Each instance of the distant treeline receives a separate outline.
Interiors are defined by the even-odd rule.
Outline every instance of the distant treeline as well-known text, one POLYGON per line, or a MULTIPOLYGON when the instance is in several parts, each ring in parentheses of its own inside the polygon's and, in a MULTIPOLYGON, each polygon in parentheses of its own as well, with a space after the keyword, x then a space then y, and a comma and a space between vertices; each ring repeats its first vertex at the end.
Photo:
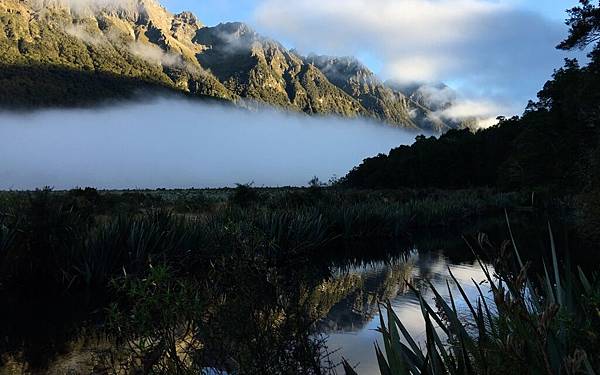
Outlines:
MULTIPOLYGON (((490 186, 511 189, 542 187, 564 191, 580 191, 598 185, 600 166, 600 49, 597 45, 589 55, 591 62, 582 68, 576 60, 566 60, 565 66, 554 73, 553 77, 538 94, 538 102, 531 101, 522 117, 500 118, 498 124, 490 128, 473 132, 469 130, 452 130, 438 138, 419 136, 414 144, 393 149, 388 155, 380 155, 367 159, 342 179, 342 183, 348 186, 364 188, 434 187, 441 188, 460 188, 490 186)), ((560 48, 570 48, 577 45, 563 45, 560 48)))

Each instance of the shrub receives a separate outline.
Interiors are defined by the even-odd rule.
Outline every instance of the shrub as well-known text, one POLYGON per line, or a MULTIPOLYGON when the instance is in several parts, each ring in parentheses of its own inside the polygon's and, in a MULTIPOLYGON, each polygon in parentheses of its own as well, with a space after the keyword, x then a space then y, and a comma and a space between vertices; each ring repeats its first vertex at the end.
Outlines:
POLYGON ((236 187, 233 192, 229 199, 232 204, 237 205, 243 207, 247 207, 255 203, 259 200, 259 195, 257 191, 252 187, 252 183, 248 183, 246 184, 236 184, 236 187))

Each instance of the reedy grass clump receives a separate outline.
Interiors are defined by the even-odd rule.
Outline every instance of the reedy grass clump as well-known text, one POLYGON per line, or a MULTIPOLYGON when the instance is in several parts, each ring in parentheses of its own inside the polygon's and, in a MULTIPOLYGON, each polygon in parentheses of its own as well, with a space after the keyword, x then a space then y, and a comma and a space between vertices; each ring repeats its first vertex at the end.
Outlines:
POLYGON ((123 273, 136 273, 145 271, 149 264, 164 262, 168 263, 177 259, 186 260, 185 250, 192 248, 193 244, 198 242, 198 238, 201 234, 193 223, 164 211, 154 211, 146 214, 132 217, 122 215, 108 221, 104 222, 93 228, 72 248, 70 265, 65 264, 64 269, 66 274, 70 274, 74 282, 78 279, 88 285, 104 286, 115 275, 123 273))
POLYGON ((9 224, 5 214, 0 214, 0 259, 5 255, 15 237, 16 233, 14 226, 9 226, 9 224))
MULTIPOLYGON (((591 281, 579 267, 574 274, 568 263, 564 269, 560 267, 551 228, 550 235, 552 266, 548 269, 544 261, 544 274, 536 278, 529 270, 530 264, 523 263, 513 238, 499 250, 500 257, 493 272, 479 259, 492 298, 485 294, 479 284, 473 281, 480 295, 475 304, 468 298, 463 288, 450 271, 450 275, 461 296, 453 295, 448 282, 449 301, 444 299, 436 288, 430 282, 429 287, 433 293, 435 305, 428 303, 417 289, 408 284, 419 299, 426 330, 426 338, 423 346, 418 344, 394 312, 389 301, 384 305, 387 315, 387 323, 380 310, 380 326, 385 352, 376 344, 375 348, 381 374, 445 374, 574 374, 594 374, 600 363, 600 357, 597 349, 600 342, 600 285, 597 279, 591 281), (516 268, 509 266, 506 256, 510 247, 514 249, 516 268), (456 308, 461 298, 467 306, 466 316, 456 308)), ((348 362, 343 362, 347 375, 356 374, 348 362)), ((481 243, 489 245, 486 238, 482 236, 481 243)))
MULTIPOLYGON (((186 216, 159 209, 90 218, 50 193, 42 193, 42 197, 18 218, 8 217, 2 221, 0 239, 8 250, 0 260, 7 271, 0 275, 1 295, 20 296, 24 290, 28 298, 58 300, 57 296, 90 296, 93 300, 88 318, 98 319, 98 329, 121 343, 110 365, 136 370, 150 368, 152 374, 167 371, 198 373, 205 366, 227 367, 241 369, 248 373, 293 372, 300 367, 307 373, 318 373, 321 343, 312 336, 312 318, 307 312, 303 296, 314 278, 304 266, 316 250, 328 245, 331 233, 319 215, 307 211, 293 214, 283 211, 274 212, 226 207, 210 215, 186 216), (190 360, 180 360, 179 351, 182 340, 203 343, 190 349, 190 360), (160 359, 145 362, 155 355, 160 359), (256 341, 248 342, 248 337, 254 337, 256 341)), ((20 350, 28 351, 28 347, 21 347, 17 336, 8 344, 0 343, 0 352, 20 350)), ((324 272, 318 268, 313 272, 324 272)))
POLYGON ((116 350, 102 359, 106 368, 119 369, 130 372, 141 371, 146 373, 169 374, 195 374, 202 373, 202 364, 195 360, 202 346, 198 336, 205 307, 200 285, 192 279, 174 277, 169 268, 163 265, 150 268, 144 278, 122 277, 111 281, 119 299, 108 307, 106 330, 110 336, 116 338, 116 350))

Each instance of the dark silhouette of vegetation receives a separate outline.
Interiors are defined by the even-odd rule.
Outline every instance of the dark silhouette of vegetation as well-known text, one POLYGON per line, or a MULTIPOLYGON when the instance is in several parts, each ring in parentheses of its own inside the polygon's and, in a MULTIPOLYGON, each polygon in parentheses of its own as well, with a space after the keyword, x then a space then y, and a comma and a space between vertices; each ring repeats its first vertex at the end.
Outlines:
POLYGON ((367 159, 361 165, 350 172, 340 183, 353 187, 386 188, 409 187, 414 188, 436 187, 441 188, 464 188, 482 186, 496 186, 497 172, 509 153, 510 145, 520 130, 516 119, 502 120, 500 125, 474 133, 468 129, 460 130, 451 130, 438 138, 419 136, 413 146, 404 146, 391 150, 389 156, 381 154, 373 158, 367 159))
POLYGON ((100 327, 99 333, 108 334, 114 345, 98 362, 109 370, 124 369, 149 373, 198 373, 206 367, 245 373, 321 373, 322 342, 313 333, 314 319, 306 305, 308 301, 304 294, 320 279, 311 276, 320 269, 303 270, 308 255, 327 242, 330 234, 318 218, 224 208, 204 219, 190 218, 141 205, 151 201, 156 206, 178 203, 176 198, 168 203, 149 194, 125 192, 114 198, 89 188, 63 192, 53 192, 47 189, 31 193, 5 193, 0 200, 0 298, 12 306, 0 312, 0 330, 3 335, 0 353, 17 355, 29 366, 43 370, 53 356, 64 352, 69 341, 77 337, 83 327, 100 327), (104 217, 105 207, 117 207, 113 215, 104 217), (119 200, 130 201, 136 209, 125 208, 119 200), (182 344, 186 351, 186 359, 181 353, 182 344))
POLYGON ((47 189, 34 192, 0 192, 0 298, 12 308, 0 310, 1 353, 16 356, 30 368, 42 371, 58 356, 69 351, 69 344, 86 329, 109 339, 108 349, 99 351, 99 368, 136 370, 143 369, 156 373, 198 373, 198 369, 208 367, 242 373, 323 373, 324 342, 315 334, 317 315, 308 293, 316 288, 318 281, 329 278, 327 262, 345 256, 339 249, 345 239, 406 238, 408 229, 422 223, 430 229, 448 226, 526 202, 526 196, 439 192, 439 198, 419 198, 416 192, 365 193, 340 191, 320 186, 316 196, 313 188, 284 190, 245 188, 208 191, 183 191, 103 192, 88 188, 64 192, 47 189), (232 203, 231 198, 251 189, 252 204, 244 207, 232 203))
POLYGON ((580 6, 577 6, 567 11, 569 17, 566 23, 570 28, 568 37, 558 45, 558 48, 568 50, 576 48, 584 48, 600 40, 600 8, 593 5, 591 0, 580 0, 580 6))
POLYGON ((235 205, 242 207, 247 207, 252 204, 256 203, 260 197, 257 191, 252 187, 253 183, 248 183, 244 184, 236 184, 236 188, 234 189, 233 193, 230 197, 230 202, 235 205))
POLYGON ((330 277, 330 265, 381 255, 373 243, 393 238, 398 249, 464 248, 459 240, 456 244, 432 241, 434 231, 460 232, 459 228, 482 217, 503 217, 503 209, 529 208, 530 194, 495 193, 489 190, 448 192, 435 190, 355 191, 320 186, 301 189, 252 189, 260 198, 244 208, 230 201, 240 188, 199 191, 152 191, 104 192, 89 188, 68 191, 0 192, 0 298, 12 308, 0 310, 0 352, 14 356, 33 369, 44 370, 59 355, 69 352, 69 344, 80 335, 98 334, 106 343, 96 350, 98 369, 146 370, 156 373, 197 373, 200 368, 212 367, 237 373, 328 373, 321 360, 328 354, 315 325, 327 308, 316 304, 310 293, 317 288, 326 301, 331 297, 318 284, 330 277), (345 245, 362 243, 366 246, 357 252, 346 251, 345 245), (427 241, 414 242, 420 232, 427 241))
MULTIPOLYGON (((446 249, 451 244, 431 242, 433 231, 454 231, 482 217, 502 217, 505 209, 531 208, 528 193, 498 193, 488 190, 449 191, 427 190, 360 191, 318 186, 282 189, 235 188, 200 191, 140 191, 106 192, 88 188, 69 191, 0 192, 0 298, 13 308, 0 311, 1 352, 15 356, 33 369, 45 369, 55 357, 69 351, 69 343, 84 331, 96 333, 110 341, 98 353, 98 368, 150 369, 156 373, 198 373, 198 369, 208 367, 242 373, 327 373, 321 361, 327 354, 323 341, 315 333, 324 307, 315 308, 309 293, 330 276, 328 264, 379 255, 373 241, 393 240, 407 250, 422 230, 431 243, 421 240, 418 249, 446 249), (358 253, 348 253, 344 246, 365 241, 368 245, 358 253), (237 199, 243 206, 232 200, 241 193, 253 199, 237 199)), ((560 209, 564 203, 557 201, 555 207, 548 205, 539 212, 560 209)))

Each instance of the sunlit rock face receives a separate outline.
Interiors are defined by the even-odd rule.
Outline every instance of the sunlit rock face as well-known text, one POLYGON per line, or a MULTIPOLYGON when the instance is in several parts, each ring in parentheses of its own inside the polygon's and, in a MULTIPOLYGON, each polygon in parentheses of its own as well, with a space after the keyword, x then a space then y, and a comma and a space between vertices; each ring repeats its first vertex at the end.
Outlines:
POLYGON ((340 57, 309 55, 305 60, 323 71, 328 79, 351 96, 357 98, 361 105, 376 117, 386 121, 401 124, 412 127, 430 130, 434 129, 440 131, 448 130, 449 126, 442 121, 428 122, 422 121, 431 112, 428 107, 412 99, 399 90, 385 84, 372 72, 355 58, 349 57, 340 57))
POLYGON ((152 13, 168 13, 156 1, 152 0, 27 0, 23 3, 30 5, 34 10, 39 11, 45 9, 62 9, 67 11, 78 17, 94 16, 100 12, 132 21, 137 21, 141 19, 146 18, 152 13))
POLYGON ((64 97, 64 92, 78 92, 70 87, 79 83, 81 77, 55 80, 43 76, 48 68, 91 74, 86 91, 108 96, 119 94, 127 89, 116 84, 106 88, 99 78, 94 81, 94 74, 108 74, 117 78, 133 79, 192 94, 246 103, 250 101, 310 114, 331 114, 347 117, 370 117, 395 126, 426 130, 443 131, 450 127, 446 123, 426 121, 430 110, 422 103, 384 84, 368 69, 355 59, 317 56, 302 56, 273 40, 263 37, 243 23, 227 23, 208 28, 191 12, 172 14, 155 0, 0 0, 0 62, 3 66, 34 67, 35 72, 3 74, 2 78, 15 84, 0 89, 0 105, 20 105, 19 101, 35 103, 64 104, 57 98, 64 97), (42 91, 33 76, 50 83, 42 91), (21 94, 36 90, 37 96, 21 94))

